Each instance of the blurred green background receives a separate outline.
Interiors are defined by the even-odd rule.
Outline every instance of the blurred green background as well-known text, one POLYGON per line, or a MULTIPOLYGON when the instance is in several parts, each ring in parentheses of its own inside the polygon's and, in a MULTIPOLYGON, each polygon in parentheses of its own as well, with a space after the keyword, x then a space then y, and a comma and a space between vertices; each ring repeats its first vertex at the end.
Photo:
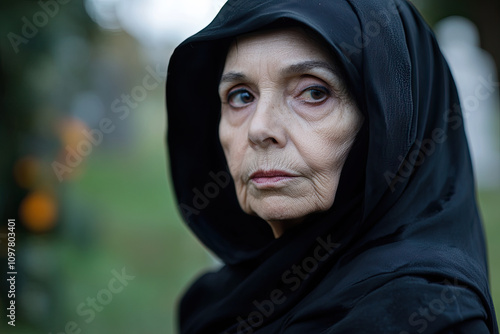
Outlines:
MULTIPOLYGON (((0 166, 0 263, 4 269, 7 265, 6 248, 7 218, 16 218, 17 251, 16 328, 6 326, 6 270, 1 270, 0 333, 66 333, 74 326, 84 333, 175 333, 175 307, 179 297, 196 276, 216 263, 184 225, 176 208, 168 173, 165 143, 166 113, 164 103, 164 78, 168 59, 175 45, 208 23, 224 1, 199 0, 195 1, 152 0, 144 1, 123 0, 93 1, 52 0, 48 1, 3 1, 0 5, 0 79, 0 151, 2 155, 0 166), (72 167, 59 171, 60 181, 54 171, 54 162, 67 164, 68 147, 75 149, 90 131, 99 129, 102 118, 108 118, 113 130, 103 134, 98 144, 85 148, 90 152, 72 167), (123 270, 129 277, 121 290, 115 281, 116 293, 108 284, 123 270), (107 301, 90 311, 93 298, 107 301), (127 103, 126 94, 137 97, 127 103), (164 76, 160 83, 153 78, 164 76)), ((415 1, 431 25, 449 15, 463 15, 478 23, 483 46, 498 61, 498 43, 490 42, 498 36, 500 11, 495 1, 415 1)), ((492 188, 478 193, 487 234, 492 288, 495 303, 500 305, 500 227, 500 189, 492 188)))

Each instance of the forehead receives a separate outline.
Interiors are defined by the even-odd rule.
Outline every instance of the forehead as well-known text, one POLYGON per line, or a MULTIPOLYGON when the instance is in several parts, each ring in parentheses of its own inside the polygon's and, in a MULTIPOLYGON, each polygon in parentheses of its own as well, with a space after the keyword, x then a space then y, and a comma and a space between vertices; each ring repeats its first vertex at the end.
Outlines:
POLYGON ((286 62, 292 63, 305 60, 319 60, 328 62, 333 65, 332 57, 326 47, 321 44, 317 38, 300 27, 290 27, 261 31, 240 36, 230 45, 226 62, 226 68, 243 63, 253 62, 257 59, 262 60, 264 57, 269 62, 281 63, 286 62))

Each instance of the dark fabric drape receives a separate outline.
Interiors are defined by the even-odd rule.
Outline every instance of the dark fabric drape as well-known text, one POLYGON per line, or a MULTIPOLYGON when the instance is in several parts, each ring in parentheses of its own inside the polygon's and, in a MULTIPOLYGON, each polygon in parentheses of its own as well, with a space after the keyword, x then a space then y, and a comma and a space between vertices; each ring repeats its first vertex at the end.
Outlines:
POLYGON ((488 282, 484 235, 476 204, 473 175, 456 88, 448 67, 430 29, 411 4, 403 0, 264 0, 257 1, 229 0, 210 25, 178 46, 170 60, 167 80, 168 140, 172 178, 180 210, 194 234, 226 264, 220 270, 203 275, 186 292, 179 305, 180 333, 463 333, 498 333, 488 282), (267 27, 298 24, 314 29, 330 47, 340 66, 350 90, 365 117, 365 122, 344 165, 335 202, 329 211, 317 214, 276 240, 264 220, 246 215, 239 207, 218 137, 220 105, 217 89, 229 42, 236 36, 267 27))

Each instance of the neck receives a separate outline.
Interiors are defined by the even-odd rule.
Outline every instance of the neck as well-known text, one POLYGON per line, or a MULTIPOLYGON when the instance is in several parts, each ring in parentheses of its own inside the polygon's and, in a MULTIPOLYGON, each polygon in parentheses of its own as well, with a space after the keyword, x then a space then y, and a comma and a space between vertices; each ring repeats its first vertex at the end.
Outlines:
POLYGON ((268 223, 271 227, 275 238, 279 238, 285 231, 299 224, 304 221, 304 218, 296 218, 298 219, 280 220, 267 221, 268 223))

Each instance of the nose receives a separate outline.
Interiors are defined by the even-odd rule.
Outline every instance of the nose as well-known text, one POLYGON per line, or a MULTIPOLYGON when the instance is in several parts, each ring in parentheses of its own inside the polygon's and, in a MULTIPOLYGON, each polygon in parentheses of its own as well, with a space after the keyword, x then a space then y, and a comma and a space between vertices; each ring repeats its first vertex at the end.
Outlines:
POLYGON ((282 106, 275 101, 278 99, 268 98, 265 99, 261 98, 251 118, 248 133, 248 138, 252 146, 266 148, 273 145, 279 147, 283 147, 286 143, 286 131, 285 127, 286 125, 282 118, 281 111, 282 106))

